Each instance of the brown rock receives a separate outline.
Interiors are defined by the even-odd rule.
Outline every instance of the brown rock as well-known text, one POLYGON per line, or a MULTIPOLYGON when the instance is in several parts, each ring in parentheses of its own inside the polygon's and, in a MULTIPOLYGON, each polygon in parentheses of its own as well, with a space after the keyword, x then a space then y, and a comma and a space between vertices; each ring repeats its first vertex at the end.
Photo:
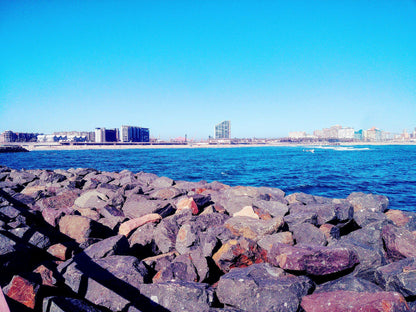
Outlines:
POLYGON ((292 246, 284 244, 275 244, 268 255, 268 261, 272 264, 280 267, 285 270, 300 271, 319 276, 340 272, 353 267, 359 263, 357 254, 351 249, 344 247, 334 247, 312 246, 303 245, 299 246, 292 246))
POLYGON ((227 272, 231 269, 237 267, 246 267, 251 265, 255 263, 260 263, 265 262, 266 258, 266 254, 265 250, 261 249, 254 241, 244 238, 237 239, 239 240, 234 239, 227 242, 214 254, 212 258, 217 265, 223 272, 227 272))
POLYGON ((382 236, 387 252, 388 257, 394 261, 402 259, 408 257, 416 257, 416 239, 414 235, 409 231, 403 228, 397 227, 391 224, 388 224, 383 227, 382 232, 382 236))
POLYGON ((275 233, 283 227, 284 223, 283 218, 279 217, 274 218, 270 220, 257 220, 253 218, 249 217, 232 217, 225 222, 224 226, 230 230, 234 235, 238 236, 242 236, 249 239, 258 240, 266 235, 275 233))
POLYGON ((181 211, 185 209, 189 209, 191 210, 193 215, 197 215, 199 212, 199 211, 198 207, 193 198, 189 197, 190 198, 185 197, 181 199, 180 199, 176 206, 177 208, 177 212, 181 211))
POLYGON ((170 188, 166 188, 160 189, 155 191, 150 194, 150 197, 156 199, 164 199, 162 200, 171 199, 177 197, 183 193, 177 188, 173 187, 168 187, 170 188))
POLYGON ((67 215, 62 217, 59 223, 59 228, 62 233, 74 239, 78 243, 82 243, 86 242, 96 234, 101 237, 106 233, 101 233, 98 230, 100 224, 86 217, 75 215, 67 215))
POLYGON ((319 227, 319 230, 323 233, 325 237, 328 241, 341 238, 340 237, 340 232, 339 228, 331 224, 325 223, 319 227))
POLYGON ((259 217, 254 211, 252 206, 246 206, 239 211, 233 214, 233 217, 249 217, 257 220, 260 219, 259 217))
POLYGON ((60 243, 50 246, 47 250, 47 252, 53 256, 59 259, 64 261, 68 259, 69 259, 70 255, 68 253, 68 248, 62 244, 60 243))
POLYGON ((301 307, 307 312, 345 312, 366 311, 371 312, 399 312, 410 311, 410 310, 403 296, 395 292, 379 292, 373 293, 365 292, 343 291, 332 291, 334 292, 329 292, 314 294, 303 297, 301 304, 301 307))
POLYGON ((44 198, 38 201, 37 204, 42 208, 50 208, 57 209, 61 210, 66 209, 72 210, 75 201, 79 196, 79 191, 77 190, 72 190, 70 191, 63 192, 60 194, 55 196, 44 198))
POLYGON ((36 273, 40 274, 42 281, 42 285, 53 287, 56 285, 56 280, 53 276, 53 272, 45 266, 43 265, 38 266, 33 272, 36 273))
POLYGON ((127 221, 121 224, 119 228, 119 234, 122 235, 128 236, 131 232, 132 231, 141 226, 147 223, 160 221, 162 218, 159 214, 153 213, 152 214, 148 214, 144 216, 130 220, 127 221))
POLYGON ((14 300, 29 308, 34 309, 36 303, 36 299, 40 286, 40 285, 33 283, 26 279, 20 276, 15 275, 10 283, 4 290, 5 295, 14 300))
POLYGON ((403 211, 397 210, 388 210, 385 214, 389 220, 393 221, 393 222, 395 225, 400 227, 406 225, 410 220, 409 216, 406 215, 403 211))

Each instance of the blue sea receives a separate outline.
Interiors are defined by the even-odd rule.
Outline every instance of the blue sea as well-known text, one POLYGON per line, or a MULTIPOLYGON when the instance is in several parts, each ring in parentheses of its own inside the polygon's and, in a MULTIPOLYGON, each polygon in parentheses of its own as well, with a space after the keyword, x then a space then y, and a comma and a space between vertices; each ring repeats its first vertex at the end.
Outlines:
POLYGON ((312 147, 266 147, 199 148, 112 150, 52 151, 33 151, 29 153, 0 154, 0 164, 16 169, 64 169, 82 167, 95 168, 104 171, 120 171, 125 169, 135 172, 144 171, 178 180, 196 181, 203 180, 210 182, 215 180, 233 186, 238 185, 267 186, 280 188, 288 194, 298 192, 337 198, 345 198, 352 192, 364 192, 387 195, 390 201, 390 208, 403 210, 416 211, 416 146, 367 146, 322 148, 312 147))

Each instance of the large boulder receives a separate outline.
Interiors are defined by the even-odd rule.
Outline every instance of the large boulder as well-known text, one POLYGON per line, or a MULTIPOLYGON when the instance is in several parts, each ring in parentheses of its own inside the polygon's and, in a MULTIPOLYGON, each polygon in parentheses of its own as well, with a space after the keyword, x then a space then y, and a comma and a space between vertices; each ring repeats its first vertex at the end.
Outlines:
POLYGON ((57 296, 52 296, 50 297, 46 297, 43 301, 43 306, 42 312, 70 312, 74 311, 81 312, 102 312, 100 310, 84 300, 73 298, 57 296))
POLYGON ((234 235, 238 236, 242 236, 246 238, 254 240, 258 240, 269 234, 273 234, 277 232, 284 227, 284 223, 283 218, 279 217, 274 218, 269 220, 257 220, 253 218, 249 217, 232 217, 225 222, 224 226, 230 230, 234 235))
POLYGON ((400 228, 395 226, 391 224, 388 224, 383 227, 382 232, 382 236, 385 246, 387 252, 387 256, 394 261, 402 259, 408 257, 416 257, 416 237, 409 231, 404 228, 400 228))
POLYGON ((359 263, 357 255, 352 249, 341 247, 332 247, 310 246, 305 245, 299 246, 292 246, 284 244, 275 244, 268 255, 268 261, 272 264, 280 267, 285 270, 298 271, 313 275, 320 276, 337 273, 352 268, 359 263))
MULTIPOLYGON (((170 311, 174 312, 191 311, 208 312, 214 301, 214 290, 209 285, 201 283, 178 281, 174 282, 170 282, 151 284, 143 284, 140 288, 141 295, 149 299, 147 308, 139 311, 170 311)), ((136 310, 128 310, 131 311, 138 311, 136 310)))
POLYGON ((238 267, 246 267, 256 263, 266 262, 266 251, 262 250, 254 241, 241 237, 243 238, 229 240, 214 254, 212 258, 220 270, 227 273, 230 269, 238 267))
POLYGON ((83 296, 89 301, 96 305, 104 307, 113 311, 120 311, 126 308, 132 302, 136 302, 140 296, 139 289, 140 285, 149 281, 150 276, 147 267, 139 260, 132 256, 125 256, 115 255, 100 259, 93 260, 85 254, 78 254, 75 258, 59 265, 57 270, 61 273, 65 283, 69 287, 75 292, 83 296))
POLYGON ((221 277, 216 292, 219 300, 224 304, 239 308, 245 311, 251 312, 262 311, 298 311, 301 298, 306 295, 312 290, 313 282, 305 276, 296 276, 286 273, 281 269, 273 267, 269 264, 263 263, 254 265, 244 268, 236 268, 221 277))
POLYGON ((355 192, 350 194, 346 199, 350 202, 354 209, 354 211, 367 210, 374 212, 384 212, 388 209, 389 201, 386 196, 373 194, 367 194, 359 192, 355 192))
POLYGON ((363 311, 386 312, 411 312, 404 298, 399 293, 391 292, 377 292, 373 293, 367 292, 341 291, 326 292, 314 294, 303 297, 301 305, 305 312, 346 312, 363 311))
POLYGON ((375 274, 377 283, 387 291, 393 291, 401 293, 405 298, 416 296, 416 258, 408 258, 377 268, 375 274))
POLYGON ((66 215, 60 219, 59 224, 59 228, 61 232, 66 235, 75 240, 79 244, 87 242, 96 238, 104 238, 111 234, 110 230, 99 223, 88 218, 83 216, 73 215, 66 215))

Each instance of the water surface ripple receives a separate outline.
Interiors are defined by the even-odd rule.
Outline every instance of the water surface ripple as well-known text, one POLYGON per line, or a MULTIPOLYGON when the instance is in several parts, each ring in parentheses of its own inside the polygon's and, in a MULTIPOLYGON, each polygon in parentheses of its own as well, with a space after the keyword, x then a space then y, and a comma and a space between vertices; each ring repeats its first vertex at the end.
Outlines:
POLYGON ((125 169, 135 172, 143 171, 155 173, 160 176, 167 176, 173 179, 194 181, 205 180, 209 182, 214 180, 231 185, 271 186, 283 189, 286 193, 301 192, 329 197, 345 198, 352 192, 368 192, 386 195, 390 200, 390 208, 416 211, 416 146, 370 146, 339 150, 314 148, 314 153, 308 152, 311 148, 299 147, 267 147, 172 149, 101 150, 65 151, 35 151, 28 153, 0 154, 0 164, 16 169, 47 169, 88 167, 106 171, 120 171, 125 169))

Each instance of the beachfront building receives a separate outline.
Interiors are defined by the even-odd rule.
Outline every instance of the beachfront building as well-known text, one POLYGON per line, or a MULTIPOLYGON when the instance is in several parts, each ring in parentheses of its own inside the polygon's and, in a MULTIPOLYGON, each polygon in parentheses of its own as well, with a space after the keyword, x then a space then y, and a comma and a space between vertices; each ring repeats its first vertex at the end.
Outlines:
POLYGON ((37 140, 38 133, 16 133, 12 131, 8 130, 1 135, 0 141, 3 143, 20 142, 36 142, 37 140))
POLYGON ((307 133, 302 131, 295 131, 293 132, 289 132, 289 138, 294 139, 300 139, 305 138, 307 137, 307 133))
POLYGON ((115 129, 97 128, 95 130, 95 142, 99 143, 116 142, 117 142, 119 137, 119 133, 118 129, 114 128, 115 129))
POLYGON ((230 121, 223 121, 215 126, 215 139, 230 139, 231 137, 231 130, 230 121))
POLYGON ((354 135, 355 133, 354 129, 350 127, 345 127, 347 128, 342 128, 338 129, 338 137, 339 139, 350 140, 354 139, 354 135))
POLYGON ((123 142, 149 142, 150 137, 148 128, 137 127, 133 126, 126 126, 122 125, 120 129, 120 141, 123 142))

